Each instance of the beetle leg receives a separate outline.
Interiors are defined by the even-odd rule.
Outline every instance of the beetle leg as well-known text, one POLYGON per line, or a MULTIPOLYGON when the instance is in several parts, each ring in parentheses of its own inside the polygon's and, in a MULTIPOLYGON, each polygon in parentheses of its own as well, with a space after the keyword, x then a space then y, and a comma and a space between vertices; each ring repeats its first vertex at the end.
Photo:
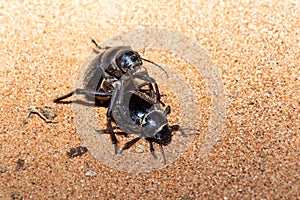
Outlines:
POLYGON ((139 74, 136 74, 135 77, 136 78, 140 79, 147 82, 151 84, 154 84, 155 89, 156 97, 157 102, 161 103, 163 107, 164 106, 166 105, 159 99, 161 99, 161 95, 159 91, 158 85, 155 80, 156 79, 154 79, 151 77, 139 74))
POLYGON ((128 149, 142 138, 140 137, 138 137, 126 143, 122 148, 119 153, 122 154, 124 150, 128 149))
MULTIPOLYGON (((110 134, 110 130, 106 129, 102 130, 98 129, 99 130, 95 129, 95 133, 96 132, 100 134, 110 134)), ((121 131, 122 132, 118 132, 117 135, 121 134, 125 136, 126 137, 128 137, 128 133, 121 131)), ((117 126, 114 126, 113 129, 119 129, 119 130, 121 129, 117 126)))
POLYGON ((153 139, 152 141, 149 137, 148 140, 146 137, 146 139, 149 143, 150 151, 152 155, 155 159, 158 159, 157 154, 156 156, 155 150, 153 146, 153 139))
POLYGON ((171 109, 172 108, 168 105, 165 109, 163 113, 164 113, 164 114, 166 117, 169 113, 170 115, 171 109))
POLYGON ((57 103, 64 99, 69 97, 75 94, 76 92, 76 90, 73 91, 67 94, 57 98, 52 101, 55 103, 57 103))
POLYGON ((74 95, 75 94, 80 94, 94 96, 111 96, 112 94, 113 93, 106 92, 102 92, 92 91, 84 89, 76 88, 78 89, 76 89, 71 92, 67 94, 57 98, 52 101, 55 103, 57 103, 64 99, 65 99, 74 95))
POLYGON ((91 40, 94 45, 95 43, 95 46, 99 49, 103 49, 108 50, 106 49, 112 48, 107 46, 108 47, 102 47, 98 45, 96 41, 92 38, 91 40))
POLYGON ((159 103, 161 103, 164 108, 165 104, 161 101, 161 95, 159 91, 158 85, 155 81, 154 79, 153 82, 150 81, 152 79, 149 79, 150 84, 149 82, 150 87, 150 91, 153 91, 153 85, 151 83, 153 83, 155 88, 156 101, 159 103))
POLYGON ((161 103, 164 108, 165 104, 161 101, 161 95, 159 91, 159 89, 157 83, 155 83, 154 86, 155 86, 156 96, 157 102, 161 103))
POLYGON ((108 129, 109 129, 112 142, 115 148, 115 154, 119 153, 118 152, 118 147, 117 145, 118 141, 115 135, 112 124, 112 112, 113 108, 116 103, 118 99, 117 99, 119 95, 119 91, 123 88, 119 88, 123 85, 122 84, 121 82, 121 86, 118 84, 116 84, 115 90, 112 95, 110 103, 106 113, 108 129))
MULTIPOLYGON (((110 131, 106 129, 104 130, 95 129, 95 132, 102 134, 108 134, 109 132, 110 131)), ((114 128, 112 129, 120 129, 117 125, 112 127, 114 128)))
POLYGON ((156 83, 155 79, 147 75, 139 74, 135 74, 133 78, 137 78, 145 81, 150 83, 155 84, 156 83))

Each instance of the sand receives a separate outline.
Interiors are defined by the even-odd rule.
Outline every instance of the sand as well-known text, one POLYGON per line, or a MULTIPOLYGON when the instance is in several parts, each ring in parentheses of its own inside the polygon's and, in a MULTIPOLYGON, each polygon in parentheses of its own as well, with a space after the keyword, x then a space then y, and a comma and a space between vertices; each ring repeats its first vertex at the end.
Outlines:
MULTIPOLYGON (((0 112, 0 199, 296 199, 300 197, 299 187, 300 89, 300 6, 298 1, 279 2, 267 1, 254 2, 250 1, 237 2, 229 1, 200 2, 182 1, 145 3, 141 1, 119 2, 102 1, 76 2, 45 1, 33 2, 14 1, 0 3, 0 38, 1 44, 0 49, 0 112), (77 122, 85 115, 77 114, 73 104, 53 104, 53 99, 74 89, 77 78, 83 63, 93 50, 92 37, 102 44, 119 35, 123 36, 129 31, 144 30, 168 29, 189 39, 182 44, 176 42, 179 49, 190 41, 200 46, 207 58, 198 62, 182 58, 182 54, 151 48, 156 45, 162 46, 175 43, 171 35, 153 40, 146 48, 138 49, 142 56, 163 65, 173 78, 179 73, 184 79, 170 79, 171 83, 161 84, 161 92, 167 95, 162 99, 173 107, 169 120, 170 124, 179 124, 186 128, 193 140, 182 143, 180 134, 175 135, 172 145, 164 147, 169 163, 162 166, 160 148, 156 146, 160 165, 151 164, 147 170, 127 170, 121 158, 116 160, 111 151, 112 147, 107 135, 83 134, 77 122), (21 125, 31 106, 39 107, 50 106, 56 110, 56 123, 47 123, 37 115, 31 115, 27 124, 21 125), (89 152, 70 159, 66 153, 79 146, 88 146, 89 152), (193 92, 181 98, 172 82, 185 82, 179 90, 193 92), (102 143, 88 143, 100 137, 107 139, 102 143), (101 155, 107 155, 107 160, 102 159, 101 155)), ((154 162, 144 140, 132 149, 119 156, 141 153, 136 162, 154 162)), ((98 127, 105 127, 105 108, 96 108, 97 118, 90 120, 98 127)), ((137 40, 147 39, 153 36, 136 34, 137 40)), ((191 52, 196 46, 190 46, 183 52, 191 52)), ((121 142, 127 138, 117 135, 121 142)))

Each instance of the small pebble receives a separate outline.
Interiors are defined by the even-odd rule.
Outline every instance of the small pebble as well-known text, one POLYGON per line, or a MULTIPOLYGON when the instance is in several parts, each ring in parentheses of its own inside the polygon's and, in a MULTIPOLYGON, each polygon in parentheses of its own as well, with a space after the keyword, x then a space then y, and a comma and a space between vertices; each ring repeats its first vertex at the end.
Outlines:
POLYGON ((97 176, 97 173, 91 170, 88 170, 85 174, 85 176, 89 177, 93 177, 97 176))

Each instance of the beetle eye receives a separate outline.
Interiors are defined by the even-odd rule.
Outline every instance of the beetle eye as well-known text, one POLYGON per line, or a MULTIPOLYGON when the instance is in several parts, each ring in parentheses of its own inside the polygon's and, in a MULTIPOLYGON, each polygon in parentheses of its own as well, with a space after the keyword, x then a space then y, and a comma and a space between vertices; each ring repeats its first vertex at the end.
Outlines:
POLYGON ((138 60, 136 59, 138 59, 136 55, 135 54, 131 56, 131 60, 134 62, 138 60))

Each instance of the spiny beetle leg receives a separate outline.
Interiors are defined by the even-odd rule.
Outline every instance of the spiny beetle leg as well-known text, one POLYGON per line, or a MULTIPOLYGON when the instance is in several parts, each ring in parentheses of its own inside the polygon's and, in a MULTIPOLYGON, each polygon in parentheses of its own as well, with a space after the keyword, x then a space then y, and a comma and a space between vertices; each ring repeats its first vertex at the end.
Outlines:
POLYGON ((140 137, 138 137, 126 143, 122 148, 119 153, 122 154, 124 150, 128 149, 142 138, 140 137))
POLYGON ((71 92, 67 94, 57 98, 52 101, 55 103, 57 103, 64 99, 65 99, 74 95, 75 94, 80 94, 94 96, 110 96, 113 94, 109 92, 104 92, 92 91, 84 89, 76 88, 78 89, 76 89, 71 92))

